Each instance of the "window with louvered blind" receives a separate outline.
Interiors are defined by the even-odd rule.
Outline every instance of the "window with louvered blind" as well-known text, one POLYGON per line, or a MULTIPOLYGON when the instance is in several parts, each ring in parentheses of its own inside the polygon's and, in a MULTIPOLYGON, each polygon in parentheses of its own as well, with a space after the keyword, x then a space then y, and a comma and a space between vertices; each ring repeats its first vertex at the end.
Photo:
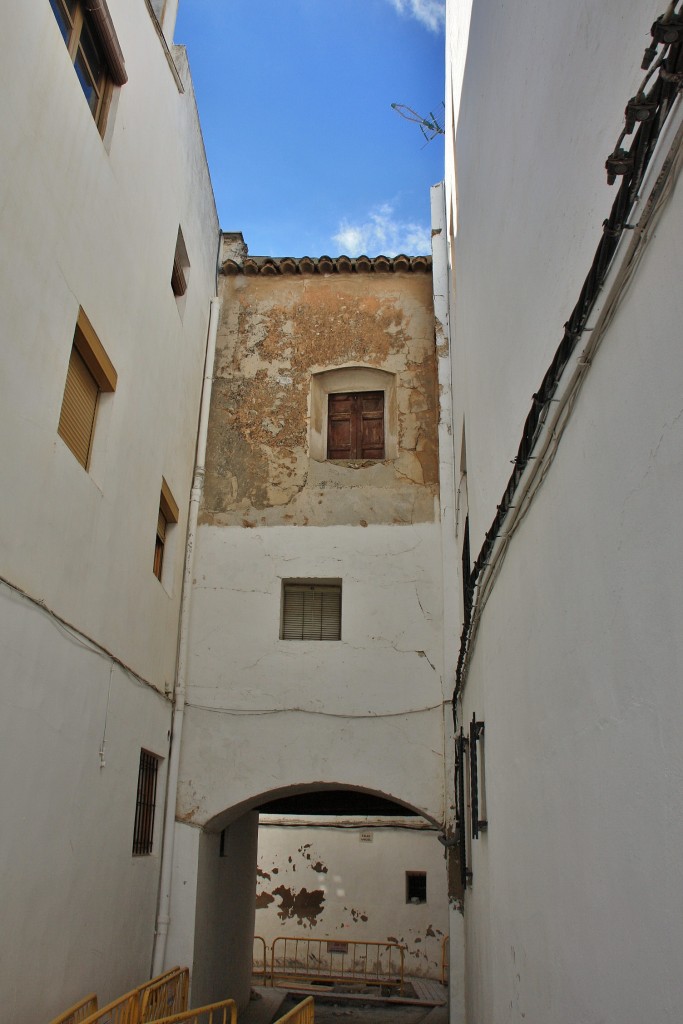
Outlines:
POLYGON ((294 640, 319 641, 323 640, 336 641, 341 640, 341 583, 323 584, 319 583, 283 582, 282 626, 281 639, 294 640))
POLYGON ((97 408, 100 392, 114 392, 117 381, 116 372, 84 312, 80 309, 72 345, 58 427, 58 433, 84 468, 88 468, 92 446, 97 408))

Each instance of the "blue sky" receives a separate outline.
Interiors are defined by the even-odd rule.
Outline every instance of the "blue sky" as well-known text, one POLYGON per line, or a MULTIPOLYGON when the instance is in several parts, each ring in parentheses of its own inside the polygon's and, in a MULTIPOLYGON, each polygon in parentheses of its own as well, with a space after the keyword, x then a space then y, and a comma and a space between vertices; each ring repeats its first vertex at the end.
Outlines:
POLYGON ((431 111, 443 122, 443 0, 181 0, 174 39, 187 46, 221 226, 226 231, 242 231, 252 255, 367 255, 429 252, 429 186, 443 178, 443 137, 426 144, 418 126, 403 119, 391 107, 392 102, 406 104, 427 117, 431 111))

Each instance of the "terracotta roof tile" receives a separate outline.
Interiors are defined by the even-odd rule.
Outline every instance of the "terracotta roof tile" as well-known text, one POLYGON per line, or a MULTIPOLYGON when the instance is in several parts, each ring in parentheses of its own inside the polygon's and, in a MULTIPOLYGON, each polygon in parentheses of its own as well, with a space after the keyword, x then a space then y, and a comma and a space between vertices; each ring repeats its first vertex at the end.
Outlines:
POLYGON ((317 258, 307 257, 258 257, 246 256, 243 261, 226 259, 220 268, 223 275, 253 274, 274 275, 290 274, 381 273, 406 272, 418 273, 431 271, 431 256, 410 256, 402 254, 392 257, 382 255, 372 258, 364 255, 354 258, 343 255, 335 258, 324 255, 317 258))

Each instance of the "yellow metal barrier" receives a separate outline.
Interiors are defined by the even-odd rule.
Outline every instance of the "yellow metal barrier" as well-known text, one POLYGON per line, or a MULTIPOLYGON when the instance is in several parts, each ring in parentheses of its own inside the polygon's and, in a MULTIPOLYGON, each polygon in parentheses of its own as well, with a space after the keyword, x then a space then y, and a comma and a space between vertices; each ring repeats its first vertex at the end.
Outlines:
POLYGON ((79 1024, 144 1024, 144 1022, 157 1020, 160 1012, 176 1011, 186 1009, 189 984, 189 972, 187 968, 175 967, 117 998, 101 1009, 97 1009, 89 1016, 80 1020, 79 1024))
POLYGON ((441 975, 441 983, 445 986, 448 982, 449 956, 449 936, 445 935, 442 942, 442 952, 441 975))
POLYGON ((223 1001, 185 1011, 168 1017, 160 1018, 156 1024, 229 1024, 237 1024, 237 1005, 231 998, 223 1001))
POLYGON ((253 975, 264 978, 264 985, 267 978, 267 959, 265 939, 261 936, 255 935, 253 940, 254 944, 252 970, 253 975), (263 950, 260 960, 255 949, 263 950))
POLYGON ((332 940, 307 937, 289 937, 279 936, 273 941, 271 956, 271 980, 274 985, 277 979, 293 979, 330 982, 358 982, 364 984, 396 986, 402 996, 404 985, 404 949, 399 944, 350 940, 332 940))
POLYGON ((313 996, 309 996, 276 1021, 275 1024, 314 1024, 314 1000, 313 996))
POLYGON ((72 1006, 50 1022, 50 1024, 80 1024, 89 1016, 97 1011, 98 1006, 96 994, 92 993, 81 1000, 72 1006))
POLYGON ((188 1004, 189 982, 189 968, 185 968, 175 971, 166 976, 162 976, 154 983, 149 984, 141 994, 139 1005, 140 1009, 139 1024, 146 1024, 185 1010, 188 1004))

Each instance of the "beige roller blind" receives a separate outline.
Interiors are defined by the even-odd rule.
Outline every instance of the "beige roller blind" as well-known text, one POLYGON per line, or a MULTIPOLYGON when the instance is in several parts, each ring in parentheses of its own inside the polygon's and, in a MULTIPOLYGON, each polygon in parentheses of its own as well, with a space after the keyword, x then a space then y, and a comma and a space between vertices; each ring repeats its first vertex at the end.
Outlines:
POLYGON ((71 351, 63 400, 58 428, 59 434, 82 465, 87 468, 95 418, 99 388, 97 383, 82 357, 74 346, 71 351))
POLYGON ((331 586, 316 585, 286 584, 284 588, 284 597, 282 639, 293 640, 341 640, 341 587, 337 585, 331 586))

